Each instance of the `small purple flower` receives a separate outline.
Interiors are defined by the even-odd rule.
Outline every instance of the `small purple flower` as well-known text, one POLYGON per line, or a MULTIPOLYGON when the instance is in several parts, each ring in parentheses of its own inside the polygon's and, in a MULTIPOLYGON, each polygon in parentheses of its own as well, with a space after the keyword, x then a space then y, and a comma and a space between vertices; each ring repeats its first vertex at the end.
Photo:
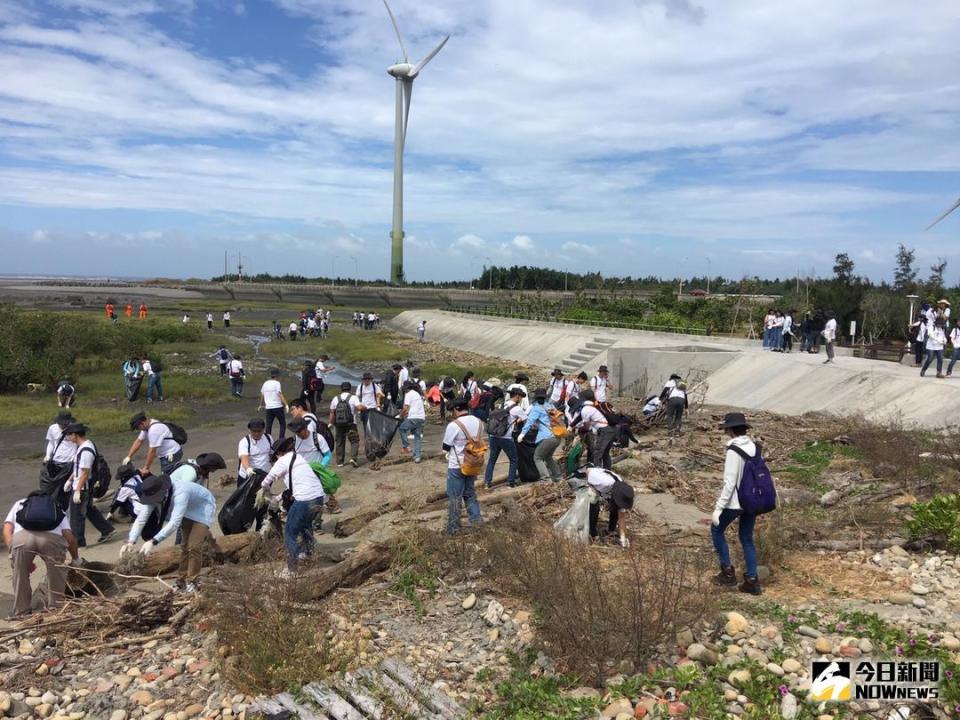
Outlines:
POLYGON ((841 632, 845 629, 846 625, 842 622, 837 622, 835 628, 836 632, 841 632))
POLYGON ((917 644, 917 640, 914 638, 910 638, 909 642, 911 646, 916 646, 917 644))
POLYGON ((960 704, 958 704, 957 706, 956 704, 954 711, 956 714, 960 714, 960 704))
POLYGON ((778 689, 781 695, 785 696, 785 695, 789 694, 790 690, 789 689, 786 685, 780 685, 778 689))
POLYGON ((934 642, 935 638, 936 637, 932 634, 929 634, 927 637, 928 642, 934 642))
POLYGON ((787 620, 789 623, 793 623, 797 622, 797 618, 795 615, 791 614, 787 616, 787 620))
POLYGON ((952 679, 954 675, 953 671, 949 670, 945 670, 945 677, 948 679, 952 679))
POLYGON ((897 655, 901 655, 903 654, 903 650, 902 646, 898 645, 897 645, 895 649, 895 651, 897 655))

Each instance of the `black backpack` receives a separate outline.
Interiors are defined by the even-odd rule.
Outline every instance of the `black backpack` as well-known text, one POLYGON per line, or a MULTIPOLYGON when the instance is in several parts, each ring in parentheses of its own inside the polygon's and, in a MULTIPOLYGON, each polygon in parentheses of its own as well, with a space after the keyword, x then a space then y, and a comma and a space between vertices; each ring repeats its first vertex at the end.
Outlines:
POLYGON ((180 445, 185 445, 188 441, 188 435, 185 429, 181 426, 177 424, 165 421, 157 421, 169 429, 170 434, 169 439, 172 439, 180 445))
POLYGON ((349 426, 355 423, 354 413, 349 401, 350 397, 350 393, 342 393, 338 398, 338 402, 334 412, 334 424, 337 426, 349 426))
POLYGON ((511 424, 510 413, 510 408, 500 408, 492 411, 489 415, 488 426, 488 433, 494 437, 502 437, 506 435, 511 424))
POLYGON ((54 496, 38 490, 30 493, 24 501, 16 516, 16 522, 25 529, 32 531, 48 532, 57 528, 62 522, 65 515, 58 505, 54 496))
POLYGON ((158 373, 163 371, 163 367, 162 363, 159 358, 158 358, 151 361, 151 365, 154 372, 158 373))
POLYGON ((94 460, 88 481, 88 485, 92 494, 95 499, 99 499, 105 496, 109 489, 112 478, 112 473, 106 460, 98 451, 94 448, 85 447, 80 449, 77 457, 85 451, 90 452, 94 454, 94 460))
POLYGON ((332 450, 335 446, 334 438, 327 424, 323 422, 318 422, 316 433, 317 434, 324 438, 328 446, 332 450))

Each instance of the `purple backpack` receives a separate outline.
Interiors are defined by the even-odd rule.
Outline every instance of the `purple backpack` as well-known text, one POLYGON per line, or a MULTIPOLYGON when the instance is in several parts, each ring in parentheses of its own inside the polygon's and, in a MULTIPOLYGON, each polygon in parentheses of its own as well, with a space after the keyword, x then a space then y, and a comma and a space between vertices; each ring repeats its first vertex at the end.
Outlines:
POLYGON ((745 461, 740 482, 737 489, 738 499, 741 509, 744 513, 756 515, 764 514, 776 509, 776 492, 773 479, 763 458, 761 446, 757 444, 755 456, 751 457, 737 445, 730 445, 727 449, 733 451, 745 461))

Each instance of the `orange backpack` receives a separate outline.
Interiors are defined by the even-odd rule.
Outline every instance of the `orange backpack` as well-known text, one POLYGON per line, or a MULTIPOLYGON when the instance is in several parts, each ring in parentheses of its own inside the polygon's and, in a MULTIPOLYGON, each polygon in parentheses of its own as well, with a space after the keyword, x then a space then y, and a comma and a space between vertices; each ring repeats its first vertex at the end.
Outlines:
POLYGON ((461 473, 465 476, 476 476, 484 469, 486 459, 487 445, 482 439, 482 432, 478 434, 475 438, 471 436, 460 420, 453 420, 467 438, 462 457, 460 459, 460 467, 461 473))

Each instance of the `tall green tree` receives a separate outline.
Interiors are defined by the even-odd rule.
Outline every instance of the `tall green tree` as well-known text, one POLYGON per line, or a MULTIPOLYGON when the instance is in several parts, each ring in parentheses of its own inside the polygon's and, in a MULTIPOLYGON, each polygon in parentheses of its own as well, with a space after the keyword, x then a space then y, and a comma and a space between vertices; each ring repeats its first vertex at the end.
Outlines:
POLYGON ((836 255, 833 270, 836 280, 848 283, 853 279, 854 267, 854 263, 847 253, 840 253, 836 255))
POLYGON ((908 292, 914 292, 916 289, 916 281, 917 271, 913 266, 915 258, 915 252, 912 248, 908 250, 901 242, 898 247, 894 272, 894 290, 901 293, 908 292))
POLYGON ((936 263, 930 267, 931 273, 927 285, 927 289, 930 294, 934 296, 939 297, 944 294, 944 276, 947 264, 946 258, 938 258, 936 263))

